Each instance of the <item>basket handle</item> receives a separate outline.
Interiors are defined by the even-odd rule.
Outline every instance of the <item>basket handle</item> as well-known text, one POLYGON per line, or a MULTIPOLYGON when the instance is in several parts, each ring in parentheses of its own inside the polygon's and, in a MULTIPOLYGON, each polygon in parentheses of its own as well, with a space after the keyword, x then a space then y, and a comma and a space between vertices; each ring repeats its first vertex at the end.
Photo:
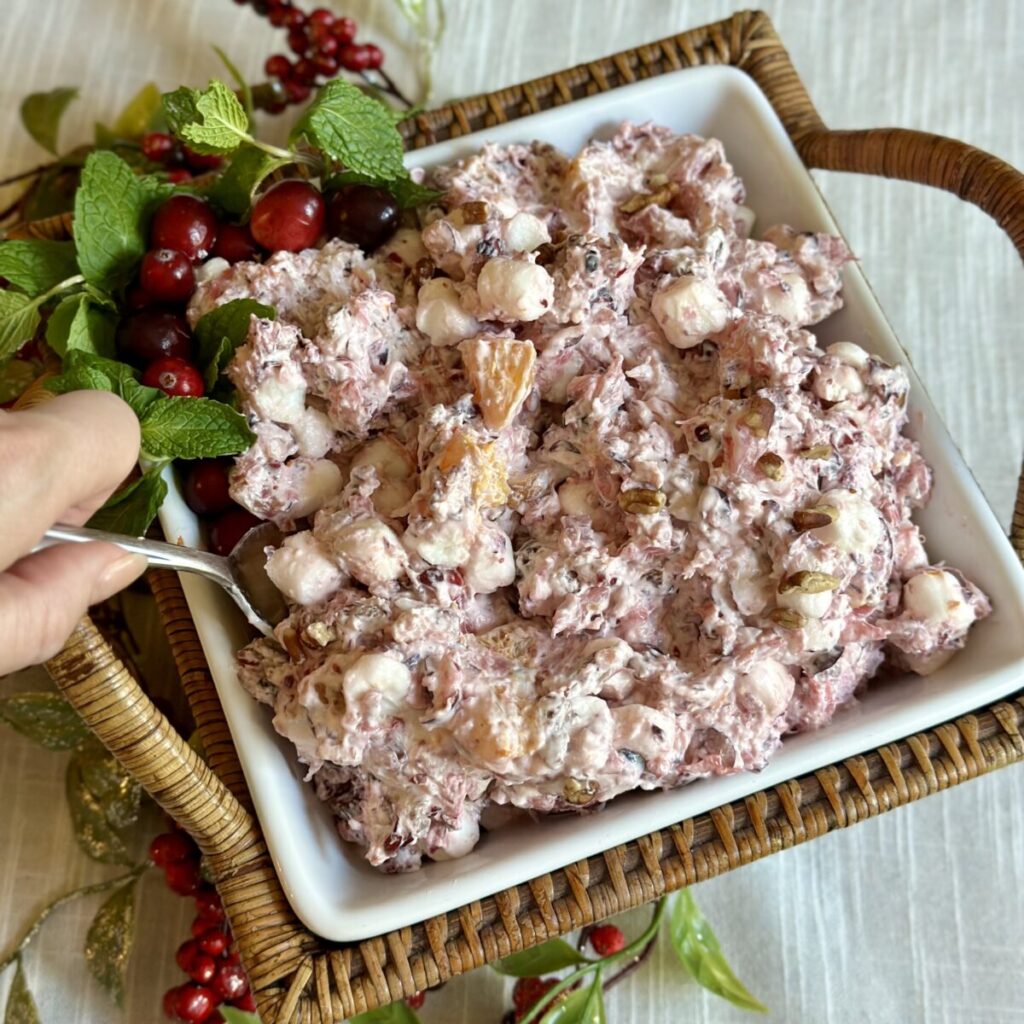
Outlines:
POLYGON ((814 127, 798 133, 793 142, 807 167, 872 174, 920 183, 946 190, 976 205, 996 220, 1024 260, 1024 175, 1000 158, 955 139, 920 131, 898 128, 859 130, 835 130, 814 127))

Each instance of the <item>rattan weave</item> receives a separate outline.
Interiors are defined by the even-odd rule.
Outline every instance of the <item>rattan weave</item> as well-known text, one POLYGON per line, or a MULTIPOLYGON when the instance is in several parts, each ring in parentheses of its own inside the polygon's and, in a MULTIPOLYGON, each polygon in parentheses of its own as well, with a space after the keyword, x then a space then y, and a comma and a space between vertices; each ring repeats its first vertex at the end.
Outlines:
MULTIPOLYGON (((514 951, 980 775, 1024 758, 1024 694, 728 805, 406 929, 349 945, 330 944, 305 930, 289 908, 265 847, 233 746, 177 576, 155 571, 151 583, 208 757, 207 766, 166 722, 86 618, 48 669, 92 729, 173 817, 191 831, 208 857, 250 975, 264 1024, 327 1024, 438 983, 514 951)), ((886 175, 942 187, 978 205, 996 219, 1024 257, 1024 177, 1001 160, 952 139, 899 129, 832 133, 821 121, 766 15, 747 11, 717 23, 556 74, 420 115, 401 127, 411 148, 476 130, 652 75, 699 64, 732 64, 752 75, 777 111, 807 166, 886 175)), ((64 237, 70 228, 65 217, 19 228, 20 236, 64 237)), ((1024 561, 1024 482, 1013 517, 1013 545, 1024 561)))

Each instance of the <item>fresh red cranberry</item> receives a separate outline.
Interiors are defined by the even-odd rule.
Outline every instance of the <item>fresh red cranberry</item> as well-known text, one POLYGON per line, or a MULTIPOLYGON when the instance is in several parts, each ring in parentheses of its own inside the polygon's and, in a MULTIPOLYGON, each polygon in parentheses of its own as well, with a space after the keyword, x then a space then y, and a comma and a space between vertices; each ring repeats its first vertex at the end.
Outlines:
POLYGON ((197 858, 197 849, 193 841, 185 833, 174 832, 157 835, 152 841, 149 848, 149 858, 156 866, 165 867, 169 864, 197 858))
MULTIPOLYGON (((211 955, 201 952, 193 958, 187 973, 192 980, 202 985, 211 985, 218 973, 218 964, 216 959, 211 955)), ((214 989, 216 992, 216 985, 212 985, 214 989)))
POLYGON ((155 360, 169 356, 187 360, 192 355, 192 341, 186 321, 180 315, 166 310, 149 308, 142 310, 122 319, 117 332, 117 349, 120 357, 136 366, 143 366, 155 360))
POLYGON ((199 948, 198 943, 195 939, 189 939, 180 945, 175 954, 175 960, 179 968, 187 974, 190 970, 193 963, 197 956, 204 955, 199 948))
POLYGON ((154 300, 152 296, 137 284, 129 287, 126 292, 125 299, 125 304, 128 309, 134 312, 145 308, 154 304, 154 300))
POLYGON ((195 278, 191 261, 184 253, 168 248, 150 249, 143 258, 139 273, 139 285, 158 301, 174 304, 186 301, 195 289, 195 278))
POLYGON ((173 357, 166 357, 150 364, 143 372, 141 380, 144 385, 158 388, 171 397, 200 397, 204 392, 205 388, 202 376, 195 365, 185 360, 173 357))
POLYGON ((264 70, 267 75, 272 78, 284 79, 290 76, 292 68, 292 63, 285 54, 275 54, 268 58, 264 66, 264 70))
POLYGON ((223 1001, 228 1002, 241 998, 249 989, 249 982, 245 971, 240 964, 221 964, 217 969, 211 987, 223 1001))
POLYGON ((375 44, 370 43, 364 45, 367 63, 367 67, 371 69, 377 69, 382 66, 384 58, 383 52, 380 47, 375 44))
POLYGON ((608 957, 622 951, 626 945, 626 940, 622 930, 612 924, 602 924, 593 928, 589 934, 589 943, 597 955, 601 957, 608 957))
POLYGON ((308 58, 304 57, 296 61, 291 77, 302 84, 309 86, 314 85, 317 75, 317 69, 315 63, 308 58))
POLYGON ((231 1005, 238 1009, 248 1012, 255 1012, 257 1008, 254 996, 250 990, 241 997, 233 1001, 231 1005))
POLYGON ((558 982, 557 978, 524 977, 517 980, 513 989, 512 995, 514 1007, 518 1013, 523 1014, 533 1006, 558 982))
POLYGON ((161 204, 154 215, 150 231, 150 243, 153 248, 177 250, 193 261, 207 258, 215 245, 218 229, 217 220, 213 210, 207 202, 195 196, 180 194, 171 197, 161 204))
POLYGON ((185 984, 174 990, 173 1005, 174 1012, 178 1019, 189 1024, 204 1024, 213 1012, 217 1003, 216 995, 208 988, 193 984, 185 984))
MULTIPOLYGON (((193 462, 189 467, 183 489, 184 498, 190 510, 200 515, 211 515, 225 511, 232 506, 233 502, 229 492, 228 467, 221 461, 209 459, 193 462)), ((214 890, 210 890, 218 907, 220 901, 214 890)))
POLYGON ((195 905, 200 918, 205 919, 211 926, 224 922, 225 915, 221 900, 216 890, 211 887, 205 887, 195 894, 195 905))
POLYGON ((253 238, 248 226, 229 224, 223 224, 219 227, 217 239, 212 254, 233 263, 248 261, 258 261, 261 257, 262 251, 253 238))
POLYGON ((199 864, 195 859, 167 864, 164 869, 166 883, 171 890, 180 895, 185 896, 193 895, 198 889, 202 883, 199 864))
POLYGON ((172 184, 182 184, 191 180, 193 176, 191 172, 184 168, 175 168, 167 172, 167 179, 172 184))
POLYGON ((365 45, 350 43, 341 48, 338 55, 339 62, 344 69, 351 71, 369 70, 372 58, 365 45))
POLYGON ((290 78, 283 83, 288 102, 293 105, 297 105, 305 102, 311 94, 311 88, 294 78, 290 78))
POLYGON ((223 165, 224 159, 221 155, 199 153, 184 144, 183 149, 184 158, 189 168, 194 172, 202 172, 219 169, 223 165))
POLYGON ((209 533, 209 547, 212 552, 227 557, 248 530, 258 525, 261 521, 246 509, 236 508, 223 513, 211 526, 209 533))
POLYGON ((407 997, 406 1002, 409 1007, 414 1010, 418 1010, 422 1008, 425 1002, 426 997, 426 993, 422 991, 414 993, 411 997, 407 997))
POLYGON ((230 945, 230 936, 224 929, 216 927, 211 928, 207 925, 207 929, 198 939, 199 947, 203 952, 213 956, 218 957, 225 953, 230 945))
POLYGON ((307 182, 296 179, 287 179, 273 186, 256 201, 251 216, 250 229, 255 240, 266 249, 296 252, 313 246, 323 230, 325 217, 325 202, 320 192, 307 182))
POLYGON ((288 46, 291 51, 300 57, 304 56, 310 48, 310 44, 305 30, 300 28, 294 28, 289 31, 287 38, 288 46))
POLYGON ((335 19, 331 26, 331 33, 341 46, 350 43, 356 36, 358 26, 354 19, 347 17, 342 17, 335 19))
POLYGON ((151 132, 142 136, 141 147, 143 154, 147 159, 155 163, 168 164, 175 158, 176 143, 174 137, 167 133, 151 132))
POLYGON ((361 184, 348 184, 328 194, 326 222, 329 234, 360 246, 366 253, 376 249, 394 234, 398 226, 400 214, 399 207, 394 196, 384 189, 361 184))

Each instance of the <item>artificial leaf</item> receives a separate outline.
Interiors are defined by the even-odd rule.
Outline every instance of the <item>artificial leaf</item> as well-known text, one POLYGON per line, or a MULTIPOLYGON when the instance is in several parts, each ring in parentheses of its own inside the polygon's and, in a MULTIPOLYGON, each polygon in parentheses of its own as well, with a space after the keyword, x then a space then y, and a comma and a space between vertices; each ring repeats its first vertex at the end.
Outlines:
POLYGON ((599 968, 595 973, 592 983, 586 987, 572 992, 564 999, 556 1004, 541 1017, 541 1024, 605 1024, 605 1016, 603 998, 602 973, 599 968))
POLYGON ((10 402, 18 398, 36 378, 39 370, 30 362, 23 359, 13 359, 0 369, 0 406, 10 402))
POLYGON ((66 792, 77 843, 89 857, 104 863, 130 864, 125 845, 116 829, 131 823, 137 816, 141 792, 138 786, 110 754, 97 744, 90 743, 75 752, 69 762, 66 774, 66 792))
POLYGON ((4 1024, 40 1024, 40 1018, 33 998, 28 986, 20 956, 17 960, 15 975, 8 995, 4 1017, 4 1024))
POLYGON ((10 290, 0 290, 0 365, 26 342, 32 338, 40 321, 38 310, 39 301, 21 293, 10 290))
POLYGON ((248 118, 244 108, 233 91, 221 81, 214 79, 195 99, 195 118, 181 125, 177 135, 199 154, 222 154, 236 149, 241 142, 248 139, 248 118))
POLYGON ((88 930, 84 950, 85 959, 91 974, 119 1007, 123 1004, 126 971, 132 950, 135 910, 135 893, 136 879, 114 891, 98 910, 88 930))
POLYGON ((208 199, 226 212, 236 217, 243 217, 249 213, 254 193, 259 184, 274 171, 290 163, 288 159, 271 155, 253 145, 242 145, 232 157, 228 165, 215 181, 207 194, 208 199))
POLYGON ((253 101, 251 88, 238 68, 220 47, 214 46, 213 49, 234 80, 241 97, 241 101, 247 117, 247 124, 251 129, 253 109, 253 101))
POLYGON ((86 293, 82 292, 65 298, 56 306, 47 323, 46 339, 51 348, 62 357, 70 350, 79 350, 109 358, 114 356, 115 319, 108 311, 96 305, 86 293))
POLYGON ((248 1012, 226 1005, 222 1005, 218 1008, 225 1024, 260 1024, 260 1018, 254 1013, 248 1012))
POLYGON ((0 276, 5 278, 18 289, 33 297, 41 295, 79 272, 72 242, 35 239, 0 242, 0 276))
POLYGON ((403 1001, 397 1001, 353 1017, 349 1019, 348 1024, 419 1024, 419 1016, 403 1001))
POLYGON ((67 165, 63 160, 52 165, 40 175, 25 196, 22 218, 25 222, 43 219, 72 211, 74 207, 74 199, 79 177, 78 169, 67 165))
POLYGON ((71 87, 59 87, 47 92, 30 94, 22 102, 20 112, 23 125, 35 141, 52 154, 57 155, 57 139, 61 118, 68 105, 78 94, 78 89, 71 87))
POLYGON ((119 490, 92 516, 87 525, 92 528, 133 537, 143 537, 154 519, 167 494, 167 484, 157 472, 150 472, 138 478, 119 490))
POLYGON ((767 1008, 755 998, 735 976, 724 955, 710 925, 697 906, 689 890, 684 888, 674 898, 669 917, 670 941, 681 962, 700 985, 745 1010, 767 1012, 767 1008))
POLYGON ((566 967, 577 966, 587 963, 587 959, 573 947, 561 939, 555 939, 522 951, 491 964, 492 969, 500 973, 517 977, 525 977, 538 976, 558 971, 566 967))
POLYGON ((27 692, 16 694, 0 699, 0 719, 21 734, 48 749, 56 751, 72 749, 87 741, 90 735, 78 714, 66 699, 56 693, 44 692, 27 692))
POLYGON ((144 85, 129 101, 112 126, 113 135, 123 138, 135 138, 156 128, 162 116, 162 97, 159 89, 152 81, 144 85))
POLYGON ((331 161, 342 163, 347 169, 366 176, 377 183, 392 181, 404 176, 402 139, 395 127, 389 110, 381 103, 367 96, 352 84, 340 79, 334 79, 325 85, 292 130, 292 141, 304 137, 331 161))
POLYGON ((155 403, 147 408, 141 419, 142 451, 152 459, 180 458, 193 459, 235 454, 247 448, 255 438, 242 415, 225 404, 205 398, 172 397, 155 403))
POLYGON ((90 740, 75 754, 80 764, 81 776, 90 791, 95 794, 101 805, 108 823, 113 827, 119 829, 127 828, 136 822, 140 809, 142 791, 140 786, 114 756, 96 740, 90 740))

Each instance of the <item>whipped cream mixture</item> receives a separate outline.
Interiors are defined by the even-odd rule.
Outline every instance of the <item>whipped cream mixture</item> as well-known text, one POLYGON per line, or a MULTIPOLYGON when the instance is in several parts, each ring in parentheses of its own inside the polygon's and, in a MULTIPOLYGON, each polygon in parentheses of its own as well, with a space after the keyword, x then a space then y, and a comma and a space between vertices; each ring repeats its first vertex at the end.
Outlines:
POLYGON ((841 307, 842 267, 851 257, 841 239, 777 225, 751 235, 754 216, 720 143, 646 124, 624 124, 611 141, 593 141, 571 160, 546 144, 494 146, 426 176, 445 196, 372 256, 342 242, 229 268, 201 285, 189 312, 192 319, 233 298, 250 297, 277 308, 276 321, 255 319, 228 372, 258 439, 232 470, 232 494, 241 504, 291 532, 267 568, 293 607, 274 640, 258 639, 238 654, 241 681, 273 714, 347 839, 362 845, 371 864, 397 871, 469 852, 498 805, 539 813, 590 811, 626 790, 674 787, 702 776, 761 769, 786 733, 821 727, 884 665, 928 674, 963 646, 970 625, 990 610, 985 595, 953 569, 931 565, 910 514, 927 501, 931 475, 906 427, 907 375, 848 341, 821 348, 808 328, 841 307))

